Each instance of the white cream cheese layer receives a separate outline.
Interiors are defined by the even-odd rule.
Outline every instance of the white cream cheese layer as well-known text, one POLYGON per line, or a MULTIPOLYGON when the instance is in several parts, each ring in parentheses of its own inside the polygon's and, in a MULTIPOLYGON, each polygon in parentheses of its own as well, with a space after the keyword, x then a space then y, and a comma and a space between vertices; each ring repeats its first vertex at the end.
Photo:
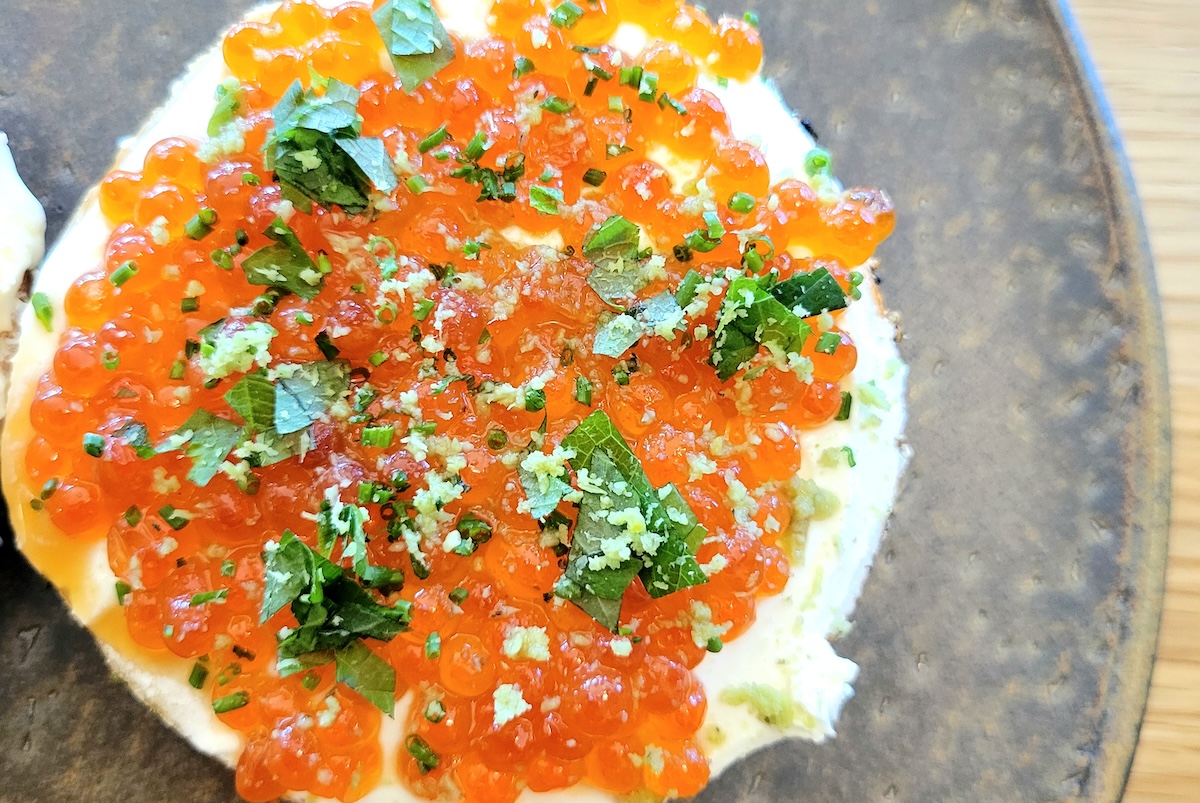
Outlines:
MULTIPOLYGON (((46 220, 42 206, 22 182, 8 146, 8 136, 0 131, 0 366, 8 366, 16 347, 16 329, 19 294, 27 273, 41 260, 44 250, 46 220)), ((8 395, 8 372, 0 370, 0 420, 4 418, 6 400, 8 395)))
MULTIPOLYGON (((757 622, 747 633, 704 659, 697 670, 710 703, 702 737, 716 773, 763 744, 793 735, 819 741, 831 736, 841 708, 850 695, 859 667, 838 655, 829 640, 844 631, 886 525, 907 452, 902 442, 906 372, 894 344, 895 329, 886 316, 867 267, 862 299, 852 304, 840 322, 858 347, 858 365, 846 385, 856 399, 850 420, 828 425, 805 435, 802 475, 839 497, 838 512, 823 520, 796 524, 793 574, 782 594, 759 603, 757 622), (794 724, 785 730, 762 722, 748 705, 725 703, 726 692, 751 682, 764 685, 794 704, 794 724), (856 467, 824 459, 827 450, 852 449, 856 467)), ((35 289, 47 295, 56 311, 54 332, 46 333, 27 309, 21 321, 21 344, 14 361, 9 402, 14 414, 4 435, 3 478, 18 543, 43 573, 59 588, 77 618, 94 631, 110 663, 141 699, 200 750, 233 766, 242 748, 242 735, 221 724, 211 710, 209 692, 192 689, 185 681, 193 661, 139 648, 129 638, 112 590, 115 579, 107 564, 103 538, 86 553, 69 558, 53 548, 57 537, 45 516, 30 515, 18 473, 19 459, 32 435, 27 409, 39 377, 49 368, 63 325, 62 302, 68 287, 83 273, 101 263, 110 226, 100 212, 96 190, 89 193, 39 273, 35 289)), ((770 83, 760 80, 723 86, 709 76, 703 86, 719 95, 730 114, 734 134, 760 144, 776 180, 790 176, 804 179, 804 158, 813 143, 770 83)), ((116 167, 137 170, 152 144, 170 135, 204 139, 215 88, 227 75, 218 47, 198 59, 174 87, 168 100, 138 135, 123 143, 116 167)), ((364 799, 369 803, 405 803, 418 800, 396 778, 392 757, 400 745, 408 698, 398 702, 395 720, 385 718, 381 736, 386 751, 382 784, 364 799)), ((465 37, 485 36, 488 0, 437 0, 446 27, 465 37)), ((568 800, 580 803, 610 803, 612 796, 583 784, 550 794, 526 793, 522 800, 568 800)), ((646 34, 626 24, 618 34, 618 43, 636 53, 646 34)), ((664 164, 678 181, 687 181, 687 166, 664 164)), ((0 229, 0 249, 23 236, 0 229)), ((273 7, 252 11, 250 19, 266 19, 273 7)))

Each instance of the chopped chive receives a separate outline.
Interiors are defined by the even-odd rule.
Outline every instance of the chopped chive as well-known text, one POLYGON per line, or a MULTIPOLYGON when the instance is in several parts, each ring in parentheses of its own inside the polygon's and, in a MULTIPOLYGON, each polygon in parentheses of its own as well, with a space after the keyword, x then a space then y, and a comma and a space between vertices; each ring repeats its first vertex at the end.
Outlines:
POLYGON ((215 713, 222 714, 237 710, 249 704, 249 693, 245 691, 238 691, 213 701, 212 706, 215 713))
POLYGON ((307 312, 301 311, 297 311, 295 315, 295 320, 297 324, 305 326, 311 326, 314 322, 313 316, 307 312))
POLYGON ((171 505, 164 505, 158 511, 161 518, 174 530, 178 531, 186 527, 190 520, 190 516, 184 515, 171 505))
POLYGON ((215 249, 210 256, 215 265, 226 271, 230 271, 234 268, 233 257, 229 250, 225 249, 215 249))
POLYGON ((574 102, 557 96, 551 96, 541 103, 541 108, 554 114, 561 115, 565 115, 576 107, 574 102))
POLYGON ((44 509, 44 503, 41 499, 32 498, 29 502, 31 509, 38 512, 44 509))
POLYGON ((181 300, 180 308, 182 313, 196 312, 199 308, 199 299, 196 297, 186 297, 181 300))
POLYGON ((467 145, 463 155, 468 162, 477 162, 485 154, 489 147, 487 143, 486 136, 481 132, 477 132, 467 145))
POLYGON ((115 287, 120 287, 133 277, 138 273, 137 263, 131 260, 123 263, 109 276, 110 283, 115 287))
POLYGON ((57 490, 59 485, 59 482, 57 478, 51 478, 44 484, 39 494, 40 499, 44 501, 52 497, 57 490))
POLYGON ((315 690, 320 685, 320 676, 314 672, 310 671, 305 674, 302 679, 301 682, 304 688, 309 691, 315 690))
POLYGON ((314 341, 326 360, 332 360, 337 358, 341 351, 333 344, 328 332, 323 330, 316 337, 314 341))
POLYGON ((606 157, 610 159, 614 159, 632 152, 633 149, 627 146, 616 143, 609 143, 606 147, 606 157))
POLYGON ((446 712, 444 704, 439 700, 435 700, 430 701, 427 705, 424 712, 424 716, 427 721, 435 724, 439 723, 445 718, 446 712))
POLYGON ((492 340, 492 335, 489 330, 485 327, 481 332, 477 342, 478 345, 485 345, 492 340))
POLYGON ((551 13, 550 20, 553 25, 560 28, 572 28, 581 20, 584 15, 583 9, 570 0, 560 3, 551 13))
POLYGON ((105 438, 98 434, 89 432, 84 435, 83 440, 83 450, 90 456, 97 458, 101 457, 105 444, 105 438))
POLYGON ((46 293, 40 291, 35 293, 30 297, 30 302, 36 318, 42 325, 47 332, 53 331, 53 309, 49 298, 46 293))
POLYGON ((106 350, 102 352, 101 358, 103 367, 107 370, 115 370, 120 364, 120 354, 114 351, 106 350))
POLYGON ((641 80, 638 85, 638 95, 640 100, 648 102, 654 102, 657 96, 658 76, 654 73, 644 72, 641 80))
POLYGON ((841 404, 835 420, 840 421, 847 421, 850 417, 853 402, 852 393, 844 391, 841 394, 841 404))
POLYGON ((673 247, 673 255, 678 262, 683 263, 690 262, 693 258, 693 254, 691 248, 685 244, 678 244, 673 247))
POLYGON ((821 334, 814 348, 816 352, 830 355, 835 354, 842 341, 840 334, 833 332, 826 332, 821 334))
POLYGON ((580 376, 575 379, 574 397, 576 401, 590 407, 593 399, 593 385, 586 377, 580 376))
POLYGON ((426 320, 435 307, 435 302, 429 299, 423 299, 415 305, 413 315, 414 319, 418 321, 422 321, 426 320))
POLYGON ((530 59, 523 56, 519 56, 515 58, 513 74, 514 79, 518 79, 532 72, 536 69, 534 64, 530 59))
POLYGON ((483 249, 491 250, 491 246, 481 241, 469 240, 462 246, 462 251, 465 259, 470 260, 478 260, 483 249))
POLYGON ((241 180, 244 185, 251 186, 258 186, 262 183, 260 177, 254 173, 250 172, 244 172, 241 177, 241 180))
POLYGON ((846 446, 840 450, 845 454, 848 466, 853 469, 856 465, 856 460, 852 447, 846 446))
POLYGON ((718 653, 723 649, 723 641, 718 637, 715 636, 708 639, 706 645, 707 652, 718 653))
POLYGON ((441 651, 441 643, 440 634, 436 631, 429 634, 425 642, 424 651, 425 657, 432 660, 440 657, 441 651))
POLYGON ((405 742, 405 749, 414 759, 417 763, 420 774, 424 775, 439 767, 439 757, 422 737, 415 733, 407 736, 405 742))
POLYGON ((124 606, 126 597, 133 590, 130 584, 123 580, 117 580, 115 584, 115 591, 118 602, 119 605, 124 606))
POLYGON ((173 364, 168 377, 172 380, 181 380, 185 377, 186 371, 186 362, 183 360, 176 360, 173 364))
POLYGON ((595 90, 599 87, 600 80, 597 76, 593 75, 589 77, 589 78, 584 90, 584 95, 587 97, 593 97, 595 90))
POLYGON ((752 246, 750 246, 743 255, 742 262, 743 267, 752 273, 756 274, 762 272, 765 266, 765 261, 757 249, 752 246))
POLYGON ((209 235, 213 230, 214 225, 217 221, 217 214, 215 210, 207 207, 203 208, 185 224, 184 230, 187 237, 194 240, 200 240, 209 235))
POLYGON ((528 389, 525 393, 525 397, 524 406, 526 411, 535 412, 542 410, 546 404, 546 395, 544 390, 538 389, 528 389))
POLYGON ((331 261, 325 252, 318 252, 316 261, 318 270, 321 274, 326 275, 332 273, 332 266, 331 261))
POLYGON ((428 189, 429 185, 425 178, 419 175, 414 175, 405 180, 406 185, 411 192, 417 195, 424 193, 428 189))
POLYGON ((718 240, 723 237, 726 231, 717 213, 712 211, 705 211, 702 216, 707 228, 707 236, 713 240, 718 240))
POLYGON ((361 436, 361 441, 362 445, 370 447, 388 448, 392 445, 394 436, 394 428, 391 424, 381 426, 370 426, 363 429, 361 436))
POLYGON ((493 450, 498 450, 503 448, 507 445, 508 437, 504 431, 497 429, 492 429, 487 436, 487 446, 493 450))
POLYGON ((224 602, 228 595, 228 589, 220 589, 218 590, 208 591, 199 593, 192 596, 189 603, 189 607, 197 607, 214 602, 224 602))
POLYGON ((613 77, 613 73, 598 65, 594 65, 594 64, 589 67, 589 72, 595 77, 600 80, 607 81, 611 80, 613 77))
POLYGON ((620 68, 619 79, 621 85, 637 89, 641 86, 644 70, 641 66, 633 66, 620 68))
POLYGON ((760 28, 760 21, 759 14, 753 10, 747 10, 743 16, 745 22, 755 28, 760 28))
POLYGON ((142 512, 137 506, 132 506, 126 510, 123 516, 127 524, 131 527, 135 527, 142 521, 142 512))
POLYGON ((189 675, 188 682, 194 689, 202 689, 208 677, 209 672, 208 668, 198 661, 193 666, 189 675))
POLYGON ((828 151, 819 148, 815 148, 808 153, 805 158, 805 170, 808 176, 812 178, 829 175, 831 171, 831 157, 828 151))
POLYGON ((421 154, 425 154, 444 143, 450 138, 447 126, 443 125, 420 141, 418 145, 418 150, 421 154))
POLYGON ((388 355, 382 351, 377 351, 369 356, 368 361, 373 367, 378 367, 388 360, 388 355))
POLYGON ((220 571, 222 576, 231 578, 235 576, 236 572, 236 564, 231 560, 223 560, 220 571))
POLYGON ((424 423, 414 424, 411 428, 413 431, 426 436, 435 434, 437 426, 436 422, 422 422, 424 423))
POLYGON ((584 173, 583 178, 584 183, 594 187, 599 187, 607 180, 607 172, 593 168, 591 168, 584 173))
POLYGON ((744 192, 737 192, 731 196, 728 203, 728 207, 733 211, 742 214, 746 214, 754 210, 756 205, 756 201, 754 197, 744 192))
POLYGON ((610 96, 608 104, 609 111, 616 113, 623 113, 625 109, 624 100, 619 96, 610 96))
POLYGON ((552 215, 559 214, 559 204, 564 202, 563 190, 533 184, 530 188, 530 206, 543 214, 552 215))
POLYGON ((450 591, 448 595, 450 600, 457 605, 461 605, 469 596, 469 592, 465 587, 459 586, 450 591))
POLYGON ((252 661, 256 659, 256 653, 253 651, 236 644, 232 645, 232 651, 234 655, 243 660, 252 661))
POLYGON ((249 236, 245 229, 240 228, 235 231, 235 240, 238 246, 247 246, 250 240, 249 236))
POLYGON ((684 116, 688 115, 688 108, 665 92, 660 95, 658 102, 659 107, 664 109, 669 107, 679 115, 684 116))

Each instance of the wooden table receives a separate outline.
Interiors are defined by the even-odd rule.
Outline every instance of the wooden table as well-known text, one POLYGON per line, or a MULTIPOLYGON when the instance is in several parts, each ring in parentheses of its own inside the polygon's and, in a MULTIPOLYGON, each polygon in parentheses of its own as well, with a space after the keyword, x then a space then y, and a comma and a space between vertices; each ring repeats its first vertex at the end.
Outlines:
POLYGON ((1157 664, 1147 713, 1126 797, 1126 801, 1200 801, 1200 0, 1072 0, 1122 132, 1144 207, 1163 301, 1172 392, 1174 443, 1173 508, 1167 590, 1157 664))

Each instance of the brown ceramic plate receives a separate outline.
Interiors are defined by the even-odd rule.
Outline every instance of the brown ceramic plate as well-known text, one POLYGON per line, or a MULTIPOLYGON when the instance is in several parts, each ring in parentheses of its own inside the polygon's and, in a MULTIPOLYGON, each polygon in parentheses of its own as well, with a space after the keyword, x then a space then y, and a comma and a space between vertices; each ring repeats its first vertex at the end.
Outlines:
MULTIPOLYGON (((1133 189, 1106 110, 1067 12, 1050 0, 750 0, 762 18, 770 72, 832 150, 843 181, 888 187, 899 211, 899 229, 882 251, 886 299, 904 316, 904 355, 912 366, 910 437, 916 454, 888 537, 858 609, 855 629, 839 649, 864 666, 857 695, 844 712, 838 740, 826 745, 783 743, 742 762, 702 796, 703 801, 975 801, 1116 800, 1121 796, 1144 706, 1158 627, 1166 550, 1169 440, 1163 337, 1150 259, 1133 189)), ((84 190, 102 176, 119 136, 132 132, 161 100, 171 79, 245 9, 245 0, 130 2, 123 0, 3 0, 0 4, 0 127, 10 133, 19 167, 47 209, 53 237, 84 190)), ((45 803, 64 801, 234 801, 232 774, 194 752, 110 678, 88 634, 72 623, 57 595, 7 546, 0 569, 0 800, 45 803)), ((708 0, 709 11, 743 11, 741 4, 708 0)))

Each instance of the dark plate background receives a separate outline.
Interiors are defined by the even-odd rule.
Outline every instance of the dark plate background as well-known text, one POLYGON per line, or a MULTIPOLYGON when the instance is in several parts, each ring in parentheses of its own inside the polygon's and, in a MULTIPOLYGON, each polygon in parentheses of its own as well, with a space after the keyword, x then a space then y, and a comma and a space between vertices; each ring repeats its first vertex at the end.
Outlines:
MULTIPOLYGON (((903 353, 912 366, 910 438, 916 452, 890 532, 842 650, 864 667, 834 743, 778 745, 744 762, 713 785, 704 801, 975 801, 1116 800, 1122 791, 1144 706, 1160 612, 1167 529, 1169 432, 1162 334, 1150 259, 1132 187, 1090 69, 1080 61, 1075 28, 1052 0, 754 0, 762 19, 770 64, 791 104, 812 120, 845 183, 888 187, 899 211, 899 229, 883 249, 885 294, 904 321, 903 353)), ((102 177, 118 137, 133 132, 164 96, 169 81, 247 5, 240 1, 0 0, 0 127, 9 132, 19 166, 46 208, 55 237, 84 189, 102 177)), ((0 801, 233 801, 231 775, 191 750, 110 679, 89 636, 72 623, 57 596, 8 546, 0 567, 0 801)), ((708 0, 710 11, 743 9, 734 3, 708 0)))

